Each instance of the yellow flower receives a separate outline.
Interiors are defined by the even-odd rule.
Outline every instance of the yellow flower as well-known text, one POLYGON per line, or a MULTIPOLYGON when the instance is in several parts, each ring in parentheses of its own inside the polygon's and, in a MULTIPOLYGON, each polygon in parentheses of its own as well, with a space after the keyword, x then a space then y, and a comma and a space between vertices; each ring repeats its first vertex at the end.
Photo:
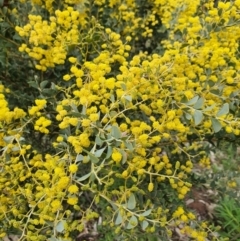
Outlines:
POLYGON ((89 137, 87 133, 84 133, 80 134, 79 138, 81 146, 85 147, 89 147, 91 143, 90 142, 89 137))
POLYGON ((78 198, 76 197, 70 197, 67 199, 67 203, 71 205, 76 205, 78 201, 78 198))
POLYGON ((138 175, 143 175, 145 173, 145 169, 139 169, 137 172, 138 175))
POLYGON ((63 80, 68 81, 72 78, 71 77, 69 74, 67 74, 63 76, 63 80))
POLYGON ((78 166, 75 164, 71 164, 69 167, 69 172, 72 173, 76 173, 78 169, 78 166))
POLYGON ((122 158, 122 154, 120 152, 116 151, 115 150, 112 154, 112 158, 115 162, 119 163, 120 162, 122 158))
POLYGON ((68 189, 68 192, 72 194, 76 193, 80 190, 79 189, 76 185, 70 185, 68 189))
POLYGON ((70 177, 65 176, 61 177, 57 184, 60 189, 63 189, 67 187, 69 183, 70 179, 68 178, 70 177))
POLYGON ((38 107, 42 109, 43 107, 44 109, 44 107, 47 103, 48 102, 44 99, 37 99, 36 98, 35 103, 38 107))
POLYGON ((152 192, 154 188, 154 184, 152 182, 148 184, 148 191, 151 192, 152 192))
POLYGON ((188 217, 184 214, 183 215, 182 214, 180 218, 183 222, 187 222, 188 221, 188 217))
POLYGON ((68 62, 75 63, 76 63, 77 59, 78 58, 72 57, 71 56, 68 60, 70 61, 68 62))
POLYGON ((128 176, 128 171, 126 169, 124 172, 123 170, 122 176, 123 178, 127 178, 128 176))
POLYGON ((63 137, 62 136, 58 136, 57 138, 57 142, 62 142, 63 141, 63 137))
POLYGON ((179 217, 183 214, 184 214, 184 211, 182 207, 178 207, 178 209, 173 213, 173 217, 176 217, 174 218, 179 217))
POLYGON ((29 110, 28 109, 29 115, 33 115, 37 112, 39 111, 39 107, 35 106, 31 107, 29 110))
POLYGON ((69 119, 69 123, 73 126, 77 126, 78 122, 78 118, 74 117, 73 117, 69 119))
POLYGON ((225 130, 226 130, 227 133, 232 133, 232 131, 233 131, 231 126, 226 126, 225 130))
POLYGON ((84 119, 80 122, 82 122, 82 126, 85 127, 89 127, 91 123, 91 120, 87 119, 84 119))
POLYGON ((60 201, 58 200, 53 200, 51 203, 52 210, 51 211, 55 212, 59 210, 62 206, 60 201))
POLYGON ((94 122, 98 120, 99 119, 99 115, 96 113, 92 113, 94 114, 90 114, 89 119, 94 122))

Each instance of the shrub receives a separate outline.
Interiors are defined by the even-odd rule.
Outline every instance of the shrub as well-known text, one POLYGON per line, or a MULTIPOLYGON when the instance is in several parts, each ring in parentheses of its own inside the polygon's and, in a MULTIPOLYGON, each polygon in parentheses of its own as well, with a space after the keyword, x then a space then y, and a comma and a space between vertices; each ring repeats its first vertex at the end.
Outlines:
POLYGON ((75 0, 55 1, 27 1, 21 0, 1 9, 1 45, 5 54, 2 58, 1 68, 5 70, 2 79, 0 102, 1 139, 0 144, 2 148, 0 182, 0 221, 1 238, 12 232, 19 234, 19 240, 73 240, 86 231, 87 224, 98 220, 100 228, 114 232, 117 240, 135 240, 144 233, 170 237, 178 224, 183 235, 194 240, 204 240, 208 236, 215 239, 205 223, 197 221, 194 213, 184 208, 184 198, 191 187, 191 175, 194 162, 204 167, 209 167, 210 161, 204 149, 204 141, 215 136, 237 138, 239 131, 238 101, 239 95, 239 24, 240 1, 220 3, 216 9, 212 1, 109 1, 101 0, 92 2, 75 0), (141 10, 146 5, 149 11, 141 10))

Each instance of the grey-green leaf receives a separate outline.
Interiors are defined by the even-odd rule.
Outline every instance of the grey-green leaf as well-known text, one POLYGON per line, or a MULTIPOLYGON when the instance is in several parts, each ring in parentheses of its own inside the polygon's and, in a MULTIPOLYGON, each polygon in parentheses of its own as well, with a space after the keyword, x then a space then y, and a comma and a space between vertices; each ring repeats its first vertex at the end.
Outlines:
POLYGON ((135 208, 136 206, 136 202, 135 195, 132 193, 130 196, 127 204, 127 208, 131 210, 135 208))
POLYGON ((122 223, 123 219, 119 211, 117 217, 115 221, 115 225, 118 225, 122 223))
POLYGON ((125 99, 130 102, 132 101, 132 96, 128 95, 124 96, 124 98, 125 99))
POLYGON ((138 218, 137 220, 136 216, 132 216, 130 219, 128 224, 126 228, 129 229, 131 229, 135 227, 136 225, 137 227, 138 222, 138 218))
POLYGON ((143 214, 142 212, 141 216, 147 216, 151 214, 152 210, 153 209, 148 209, 150 210, 146 210, 143 214))
POLYGON ((60 233, 64 231, 64 225, 66 221, 62 220, 61 221, 60 220, 56 226, 56 228, 55 228, 57 232, 61 232, 60 233))
POLYGON ((83 176, 77 179, 77 181, 80 181, 78 182, 86 180, 89 176, 90 178, 91 172, 87 174, 86 174, 83 176))
POLYGON ((45 80, 40 83, 40 88, 43 89, 44 89, 49 82, 48 80, 45 80))
POLYGON ((226 102, 218 112, 216 115, 218 117, 223 116, 221 115, 225 115, 229 113, 229 104, 227 103, 226 102))
POLYGON ((143 221, 142 221, 141 225, 143 230, 144 230, 148 227, 149 223, 145 220, 143 221))
POLYGON ((129 151, 133 151, 134 149, 134 148, 131 142, 126 141, 125 144, 127 148, 129 151))
POLYGON ((100 146, 103 144, 103 140, 98 136, 96 136, 95 141, 96 144, 100 146))
POLYGON ((215 133, 219 132, 220 131, 222 127, 220 122, 216 119, 215 118, 211 118, 212 126, 213 129, 215 133))
POLYGON ((126 163, 127 159, 127 153, 123 150, 119 149, 119 150, 122 155, 122 162, 121 160, 122 164, 126 163))
POLYGON ((193 107, 196 109, 201 109, 204 103, 204 100, 201 96, 197 101, 193 107))
POLYGON ((91 162, 96 164, 99 160, 94 154, 90 153, 88 153, 89 157, 91 161, 91 162))
POLYGON ((195 125, 199 125, 202 121, 204 117, 202 112, 198 110, 195 110, 193 117, 194 117, 194 121, 195 125))
POLYGON ((109 144, 106 156, 106 158, 109 158, 112 154, 112 148, 109 144))
POLYGON ((76 162, 79 162, 83 160, 83 155, 79 154, 78 154, 76 158, 76 162))
POLYGON ((185 104, 187 105, 193 105, 198 101, 199 97, 200 96, 196 96, 194 97, 185 104))
POLYGON ((48 238, 48 241, 58 241, 60 240, 54 237, 50 237, 52 238, 48 238))
POLYGON ((192 115, 188 114, 190 113, 185 113, 184 115, 187 120, 191 120, 192 119, 192 115))
POLYGON ((119 126, 112 126, 111 135, 116 139, 122 138, 121 137, 121 132, 119 128, 117 127, 119 126))
POLYGON ((7 143, 11 143, 13 141, 14 137, 15 136, 7 136, 3 137, 3 140, 7 143))
POLYGON ((217 105, 214 104, 210 106, 209 106, 204 109, 204 111, 210 111, 217 105))
POLYGON ((98 150, 94 153, 95 156, 99 158, 99 156, 100 158, 102 154, 106 148, 105 146, 104 148, 102 148, 98 150))

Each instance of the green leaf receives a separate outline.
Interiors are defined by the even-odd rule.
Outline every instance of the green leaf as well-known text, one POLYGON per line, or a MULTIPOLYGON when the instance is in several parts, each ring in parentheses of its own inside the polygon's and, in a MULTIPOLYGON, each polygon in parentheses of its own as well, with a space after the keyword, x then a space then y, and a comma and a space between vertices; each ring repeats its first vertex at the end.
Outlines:
POLYGON ((90 159, 93 163, 97 163, 99 161, 98 157, 97 157, 93 154, 92 153, 88 153, 90 159))
POLYGON ((71 106, 74 112, 79 113, 77 106, 75 104, 71 104, 71 106))
POLYGON ((215 106, 215 104, 214 104, 210 106, 209 106, 204 109, 204 111, 211 111, 215 106))
POLYGON ((110 111, 109 116, 110 114, 111 119, 112 118, 116 117, 118 113, 115 111, 110 111))
POLYGON ((123 219, 119 211, 117 217, 115 221, 115 225, 118 225, 122 223, 123 219))
POLYGON ((127 142, 127 141, 124 143, 129 151, 133 151, 134 149, 134 148, 131 142, 127 142))
POLYGON ((45 80, 40 83, 40 88, 43 89, 44 89, 49 82, 48 80, 45 80))
POLYGON ((222 127, 220 122, 216 119, 215 118, 211 118, 212 126, 213 129, 215 133, 219 132, 220 131, 222 127))
POLYGON ((115 211, 118 209, 117 205, 113 202, 111 201, 109 202, 115 211))
POLYGON ((4 14, 5 15, 6 15, 8 11, 8 7, 6 6, 5 5, 2 9, 2 10, 4 14))
POLYGON ((212 69, 211 68, 207 68, 206 71, 205 71, 207 76, 210 76, 212 73, 212 69))
POLYGON ((202 112, 198 110, 195 110, 193 117, 194 117, 194 122, 196 126, 200 124, 202 121, 204 117, 202 112))
POLYGON ((119 149, 119 150, 122 155, 122 159, 121 163, 123 164, 126 163, 127 159, 127 155, 125 151, 121 149, 119 149))
POLYGON ((199 96, 196 96, 194 97, 185 104, 188 105, 192 105, 196 104, 197 100, 198 102, 199 96))
POLYGON ((95 156, 99 158, 99 156, 100 158, 102 154, 106 148, 105 146, 104 148, 102 148, 98 150, 94 153, 95 156))
POLYGON ((116 139, 120 139, 121 137, 121 132, 118 127, 119 126, 112 126, 111 134, 113 138, 114 137, 116 139))
POLYGON ((202 108, 202 107, 204 103, 204 98, 200 97, 196 103, 195 103, 193 107, 196 109, 198 109, 202 108))
POLYGON ((79 162, 83 160, 83 155, 79 154, 78 154, 76 158, 76 162, 79 162))
POLYGON ((132 101, 132 96, 128 95, 124 96, 124 98, 125 99, 130 102, 132 101))
POLYGON ((184 115, 187 120, 191 120, 192 119, 192 115, 188 113, 184 113, 184 115))
POLYGON ((141 216, 147 216, 151 214, 152 210, 153 209, 148 209, 150 210, 146 210, 143 214, 142 212, 141 216))
POLYGON ((102 145, 104 141, 97 135, 95 139, 95 143, 100 146, 102 145))
POLYGON ((50 237, 52 238, 48 238, 48 241, 58 241, 60 240, 54 237, 50 237))
POLYGON ((126 90, 126 85, 123 83, 121 83, 121 86, 124 91, 126 90))
POLYGON ((129 229, 131 229, 137 226, 138 222, 138 218, 137 220, 136 216, 132 216, 130 219, 128 224, 126 228, 129 229))
POLYGON ((56 231, 60 233, 64 231, 65 227, 64 229, 64 224, 67 222, 64 220, 62 220, 58 222, 58 225, 57 223, 55 230, 56 228, 56 231))
POLYGON ((91 173, 90 178, 89 177, 90 182, 93 182, 96 178, 96 177, 95 173, 91 173))
POLYGON ((28 84, 32 87, 38 89, 39 88, 37 83, 34 81, 29 81, 28 84))
POLYGON ((82 114, 85 115, 86 115, 86 108, 84 104, 82 107, 82 114))
POLYGON ((142 220, 141 226, 144 231, 148 226, 150 224, 145 220, 143 222, 142 220))
POLYGON ((106 159, 110 157, 112 154, 112 148, 109 144, 107 153, 106 158, 106 159))
POLYGON ((129 198, 128 202, 127 203, 127 208, 131 210, 135 208, 136 206, 136 202, 135 195, 132 193, 129 198))
POLYGON ((87 174, 86 174, 83 176, 77 179, 77 181, 80 181, 78 182, 86 180, 89 176, 90 178, 91 172, 87 174))
POLYGON ((111 94, 110 99, 113 104, 115 102, 115 98, 114 95, 112 95, 111 94))
POLYGON ((8 144, 12 142, 14 138, 14 136, 6 136, 2 138, 4 139, 3 140, 7 143, 8 143, 8 144))
POLYGON ((11 150, 14 152, 21 150, 20 149, 20 147, 18 146, 14 146, 14 148, 13 146, 11 150))
POLYGON ((223 116, 221 115, 225 115, 229 113, 229 104, 227 103, 226 102, 218 112, 216 115, 218 117, 223 116))

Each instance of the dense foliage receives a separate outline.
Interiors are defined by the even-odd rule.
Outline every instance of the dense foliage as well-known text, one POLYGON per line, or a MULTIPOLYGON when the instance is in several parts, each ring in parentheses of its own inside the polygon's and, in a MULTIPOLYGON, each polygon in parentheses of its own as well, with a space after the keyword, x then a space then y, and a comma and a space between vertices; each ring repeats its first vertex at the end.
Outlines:
POLYGON ((104 240, 135 240, 156 235, 166 239, 171 236, 177 227, 186 240, 220 240, 205 222, 198 221, 194 213, 184 207, 184 199, 191 187, 193 166, 197 164, 202 168, 209 168, 210 162, 204 143, 216 138, 236 141, 240 133, 239 110, 240 65, 239 58, 239 41, 240 1, 220 2, 197 0, 150 0, 146 1, 130 0, 66 0, 62 1, 52 0, 2 1, 0 29, 0 79, 0 127, 1 164, 0 181, 0 238, 11 232, 19 235, 19 240, 74 240, 86 232, 88 223, 95 223, 104 240), (114 238, 109 236, 114 232, 114 238))

